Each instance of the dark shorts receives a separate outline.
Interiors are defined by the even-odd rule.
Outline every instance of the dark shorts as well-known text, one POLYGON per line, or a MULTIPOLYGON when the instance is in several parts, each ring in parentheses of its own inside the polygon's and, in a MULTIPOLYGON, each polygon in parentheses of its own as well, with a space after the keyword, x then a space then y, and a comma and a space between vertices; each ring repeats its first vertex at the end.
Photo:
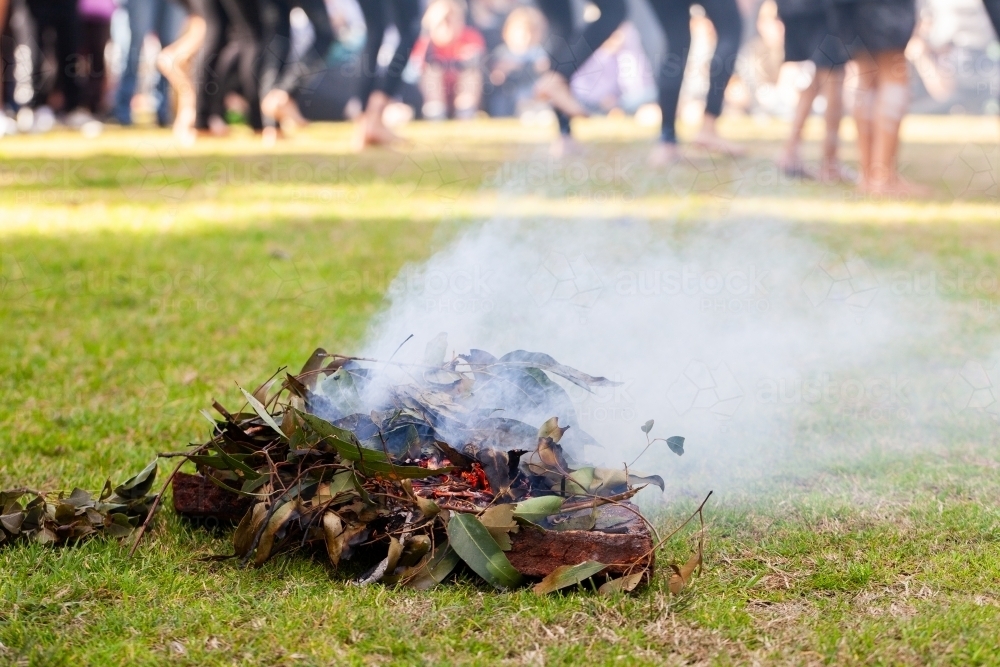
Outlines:
POLYGON ((850 59, 844 41, 838 32, 835 24, 826 13, 812 13, 783 19, 785 27, 784 46, 784 61, 789 62, 812 61, 819 69, 830 69, 842 66, 850 59))
POLYGON ((840 31, 847 47, 852 56, 863 50, 873 54, 891 51, 900 51, 905 49, 914 31, 916 23, 916 0, 857 0, 852 2, 839 2, 835 4, 840 31))

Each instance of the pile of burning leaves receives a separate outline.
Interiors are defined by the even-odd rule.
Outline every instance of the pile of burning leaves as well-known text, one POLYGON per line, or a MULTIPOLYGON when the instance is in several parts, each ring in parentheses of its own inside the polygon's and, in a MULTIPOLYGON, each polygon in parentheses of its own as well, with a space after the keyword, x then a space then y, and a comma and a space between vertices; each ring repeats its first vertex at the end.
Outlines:
MULTIPOLYGON (((260 565, 280 553, 311 547, 324 551, 334 567, 364 549, 374 565, 358 579, 361 584, 380 582, 426 589, 443 581, 461 562, 498 590, 521 586, 524 578, 508 559, 512 536, 521 531, 614 531, 615 522, 644 520, 627 500, 647 485, 665 486, 661 477, 575 464, 568 453, 597 443, 579 428, 569 396, 552 375, 585 389, 616 384, 562 365, 546 354, 516 351, 498 358, 480 349, 445 360, 446 339, 439 337, 429 345, 422 364, 397 364, 315 351, 300 373, 274 377, 251 393, 243 389, 247 406, 236 414, 215 403, 220 419, 204 413, 213 423, 212 439, 187 451, 164 454, 193 462, 200 474, 225 491, 246 498, 250 504, 232 536, 235 555, 245 565, 260 565), (390 383, 384 370, 391 366, 404 381, 390 383), (605 504, 628 509, 614 514, 598 511, 605 504)), ((536 593, 550 592, 604 574, 603 592, 630 591, 649 576, 653 549, 611 578, 607 564, 590 560, 557 568, 535 586, 536 593)), ((683 453, 683 438, 650 439, 651 420, 642 427, 649 445, 661 440, 678 455, 683 453)), ((691 563, 673 576, 690 576, 691 563)))
POLYGON ((155 461, 137 475, 115 488, 108 479, 97 499, 88 492, 78 488, 69 493, 45 494, 27 489, 0 491, 0 547, 20 541, 32 541, 42 544, 57 545, 75 542, 93 536, 127 537, 145 521, 157 500, 157 496, 149 493, 155 480, 157 468, 155 461))

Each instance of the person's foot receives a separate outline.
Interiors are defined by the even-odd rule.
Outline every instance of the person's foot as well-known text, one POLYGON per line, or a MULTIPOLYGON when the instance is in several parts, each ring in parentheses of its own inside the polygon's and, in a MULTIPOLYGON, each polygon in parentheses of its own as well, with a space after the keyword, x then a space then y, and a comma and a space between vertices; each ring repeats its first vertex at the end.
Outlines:
POLYGON ((308 121, 303 117, 296 103, 285 90, 275 89, 265 95, 261 102, 261 111, 264 116, 275 119, 281 127, 282 131, 287 134, 292 133, 307 125, 308 121))
POLYGON ((354 152, 360 152, 369 147, 378 146, 390 146, 403 140, 400 137, 387 128, 383 123, 372 123, 366 116, 362 116, 356 124, 355 136, 352 143, 354 152))
POLYGON ((0 137, 5 136, 12 136, 18 133, 17 123, 15 119, 4 114, 0 114, 0 137))
POLYGON ((177 112, 173 125, 172 130, 175 140, 183 146, 189 146, 194 144, 197 137, 197 133, 195 127, 196 114, 194 109, 190 108, 180 108, 177 112))
POLYGON ((710 152, 718 153, 734 157, 739 157, 745 155, 745 149, 740 145, 726 140, 714 133, 702 131, 692 140, 692 144, 710 152))
POLYGON ((265 126, 261 132, 262 142, 265 147, 271 147, 275 146, 279 137, 279 133, 278 128, 271 126, 265 126))
POLYGON ((213 114, 209 117, 207 122, 209 134, 214 137, 227 137, 230 131, 228 125, 222 117, 213 114))
POLYGON ((290 98, 286 91, 279 89, 273 89, 264 96, 260 103, 262 115, 278 119, 282 109, 288 102, 290 98))
POLYGON ((909 181, 898 174, 885 179, 876 179, 862 180, 857 187, 864 193, 870 195, 901 199, 920 198, 925 198, 931 195, 932 191, 929 187, 909 181))
POLYGON ((383 120, 383 115, 391 100, 386 94, 380 91, 375 91, 369 97, 367 107, 364 112, 359 118, 354 144, 355 151, 359 152, 370 146, 388 146, 402 141, 400 137, 391 131, 385 124, 383 120))
POLYGON ((570 156, 579 155, 582 151, 580 145, 569 135, 560 133, 559 137, 551 143, 549 150, 551 157, 558 159, 562 159, 570 156))
POLYGON ((791 179, 813 180, 817 177, 811 170, 807 168, 799 155, 795 153, 789 153, 786 151, 780 155, 776 162, 777 166, 785 177, 791 179))
POLYGON ((45 133, 53 129, 56 121, 54 113, 50 107, 44 105, 34 110, 28 107, 23 107, 18 111, 17 118, 17 123, 18 129, 22 132, 36 134, 45 133))
POLYGON ((659 141, 651 150, 647 158, 647 163, 650 168, 658 169, 668 167, 679 161, 680 157, 680 151, 679 147, 676 143, 664 141, 659 141))
POLYGON ((821 183, 829 185, 844 184, 849 184, 856 185, 859 180, 858 173, 838 160, 825 160, 821 165, 818 175, 818 179, 821 183))
POLYGON ((584 117, 588 115, 587 111, 579 101, 574 96, 566 79, 556 72, 550 71, 542 75, 534 86, 535 97, 550 104, 559 111, 570 117, 584 117))

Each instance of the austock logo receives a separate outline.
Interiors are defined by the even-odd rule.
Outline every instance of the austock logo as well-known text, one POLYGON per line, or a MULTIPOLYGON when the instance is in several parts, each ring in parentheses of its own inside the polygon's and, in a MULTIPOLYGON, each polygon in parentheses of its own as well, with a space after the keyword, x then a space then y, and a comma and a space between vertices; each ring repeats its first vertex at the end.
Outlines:
POLYGON ((550 253, 528 281, 527 290, 539 307, 551 302, 564 302, 582 308, 592 308, 599 298, 604 287, 602 280, 585 255, 570 258, 560 253, 550 253))
POLYGON ((470 178, 469 170, 457 154, 453 151, 438 149, 424 145, 416 145, 400 154, 389 176, 390 182, 394 184, 398 194, 403 197, 418 195, 434 195, 446 200, 455 200, 462 194, 470 178))
POLYGON ((879 281, 870 267, 863 259, 855 257, 845 258, 831 253, 824 256, 806 276, 801 285, 803 292, 814 307, 819 307, 832 303, 841 303, 847 306, 860 322, 864 313, 871 305, 880 290, 879 281))
POLYGON ((957 413, 981 412, 995 420, 1000 420, 1000 383, 1000 369, 995 365, 988 368, 978 361, 968 361, 959 372, 955 374, 945 389, 945 397, 952 410, 957 413))
POLYGON ((193 185, 194 177, 188 164, 175 148, 166 150, 149 143, 136 145, 135 153, 118 172, 117 179, 121 189, 130 199, 156 198, 171 206, 179 205, 193 185))
POLYGON ((27 255, 19 257, 6 253, 0 255, 0 301, 17 302, 44 291, 51 287, 51 282, 35 255, 27 255))
POLYGON ((950 194, 956 199, 973 198, 982 198, 997 199, 1000 195, 997 180, 998 170, 1000 170, 1000 150, 994 146, 988 149, 978 144, 966 144, 944 170, 942 178, 950 194))
POLYGON ((744 399, 745 393, 728 366, 723 362, 713 368, 701 361, 694 360, 690 362, 668 389, 667 398, 679 415, 684 415, 693 410, 705 410, 721 419, 729 419, 736 413, 744 399))

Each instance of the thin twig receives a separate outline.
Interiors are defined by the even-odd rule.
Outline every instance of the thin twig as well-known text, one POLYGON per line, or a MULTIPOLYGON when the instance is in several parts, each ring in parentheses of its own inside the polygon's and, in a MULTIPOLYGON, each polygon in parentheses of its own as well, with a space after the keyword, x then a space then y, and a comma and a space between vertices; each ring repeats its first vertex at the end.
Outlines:
MULTIPOLYGON (((156 510, 160 503, 168 487, 187 459, 179 461, 166 480, 160 492, 154 500, 142 525, 137 533, 132 546, 128 554, 130 558, 135 554, 141 540, 153 518, 156 510)), ((203 450, 206 445, 202 445, 194 453, 203 450)))

